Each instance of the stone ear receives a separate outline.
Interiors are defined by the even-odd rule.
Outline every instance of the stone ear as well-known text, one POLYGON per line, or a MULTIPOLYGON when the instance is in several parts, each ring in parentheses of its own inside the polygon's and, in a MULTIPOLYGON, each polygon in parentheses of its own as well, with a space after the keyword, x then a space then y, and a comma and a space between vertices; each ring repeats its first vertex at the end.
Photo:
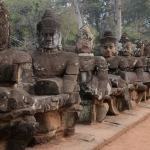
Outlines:
POLYGON ((58 49, 61 50, 62 48, 62 43, 61 45, 62 37, 60 32, 57 34, 59 35, 58 40, 59 38, 58 43, 58 49))
POLYGON ((59 41, 61 44, 62 37, 61 33, 59 31, 59 41))

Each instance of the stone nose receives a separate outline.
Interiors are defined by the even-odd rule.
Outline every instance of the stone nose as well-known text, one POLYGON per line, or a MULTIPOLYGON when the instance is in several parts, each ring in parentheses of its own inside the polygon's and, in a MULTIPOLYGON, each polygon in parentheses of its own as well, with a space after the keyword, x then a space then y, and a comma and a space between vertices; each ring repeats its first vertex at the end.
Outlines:
POLYGON ((128 50, 124 49, 122 50, 125 52, 128 50))
POLYGON ((47 41, 52 41, 52 36, 48 34, 46 38, 47 41))
POLYGON ((108 49, 105 51, 110 52, 110 48, 106 48, 108 49))

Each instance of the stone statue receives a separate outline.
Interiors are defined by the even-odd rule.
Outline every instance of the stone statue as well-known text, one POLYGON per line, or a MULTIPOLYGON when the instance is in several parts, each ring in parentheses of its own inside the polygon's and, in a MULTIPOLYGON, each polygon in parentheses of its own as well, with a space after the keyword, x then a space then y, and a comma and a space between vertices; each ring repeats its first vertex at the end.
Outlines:
POLYGON ((59 30, 60 28, 60 23, 56 21, 54 15, 50 9, 47 9, 44 14, 41 21, 37 25, 37 32, 39 45, 36 51, 31 54, 33 62, 33 70, 35 78, 35 83, 34 88, 35 96, 31 97, 36 101, 41 101, 44 105, 44 109, 41 109, 41 105, 40 103, 36 105, 37 109, 39 108, 39 112, 36 113, 35 117, 39 124, 38 133, 35 137, 36 142, 39 143, 48 141, 54 138, 59 134, 65 136, 74 134, 75 129, 75 125, 78 121, 81 109, 80 103, 79 88, 77 82, 77 78, 79 71, 79 63, 77 55, 73 53, 67 52, 63 52, 61 49, 61 34, 59 30))
POLYGON ((80 71, 78 79, 79 81, 81 91, 80 92, 81 97, 82 101, 81 104, 83 105, 82 116, 80 122, 89 122, 93 123, 97 121, 101 122, 104 118, 109 108, 109 104, 104 102, 104 100, 109 97, 109 95, 111 92, 111 86, 108 79, 108 70, 106 60, 101 56, 94 56, 93 51, 94 44, 93 43, 93 35, 89 29, 88 26, 84 25, 79 29, 77 36, 76 52, 78 53, 78 54, 80 66, 80 71))
POLYGON ((123 46, 121 52, 120 50, 120 55, 126 58, 129 67, 127 68, 126 69, 126 73, 124 74, 122 74, 122 76, 128 84, 132 84, 133 85, 130 91, 132 101, 131 101, 133 106, 140 102, 145 94, 145 90, 148 88, 143 84, 144 75, 143 77, 143 64, 142 60, 138 58, 133 56, 133 46, 131 41, 128 35, 127 34, 122 35, 120 42, 121 41, 123 41, 123 46))
POLYGON ((135 41, 136 48, 134 49, 133 54, 135 57, 139 57, 143 56, 144 50, 144 44, 142 40, 139 39, 135 41))
POLYGON ((121 74, 125 72, 127 67, 128 67, 128 64, 125 58, 120 56, 116 56, 117 51, 116 44, 117 41, 115 37, 113 37, 113 35, 111 31, 105 31, 103 36, 100 40, 101 47, 100 50, 101 55, 105 58, 108 64, 108 68, 109 78, 111 82, 113 88, 112 90, 112 94, 111 96, 113 100, 114 98, 114 107, 116 107, 118 111, 122 111, 126 109, 130 109, 131 108, 130 103, 130 98, 127 85, 125 81, 120 77, 120 73, 121 74))
POLYGON ((33 137, 36 133, 38 124, 35 119, 33 115, 36 114, 34 110, 30 108, 34 102, 33 101, 29 94, 24 90, 18 87, 21 77, 21 69, 24 64, 33 62, 32 61, 31 56, 23 52, 11 49, 9 41, 10 37, 10 36, 9 13, 5 6, 3 2, 0 2, 0 140, 2 140, 6 139, 7 143, 7 145, 5 149, 10 150, 24 150, 28 143, 33 137))
POLYGON ((149 99, 150 97, 150 73, 149 75, 150 69, 150 54, 149 56, 150 48, 150 44, 146 44, 145 46, 142 46, 143 48, 142 47, 143 53, 138 54, 140 55, 135 55, 135 57, 137 57, 141 59, 143 63, 144 68, 142 69, 144 69, 143 76, 143 81, 144 85, 147 85, 146 98, 147 99, 149 99))

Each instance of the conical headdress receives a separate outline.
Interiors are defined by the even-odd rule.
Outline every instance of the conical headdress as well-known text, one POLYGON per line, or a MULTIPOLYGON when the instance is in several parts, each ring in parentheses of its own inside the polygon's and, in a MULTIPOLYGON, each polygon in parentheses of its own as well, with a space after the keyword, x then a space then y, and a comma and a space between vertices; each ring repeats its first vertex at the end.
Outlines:
POLYGON ((1 28, 2 26, 0 33, 1 31, 1 42, 2 42, 1 46, 1 50, 5 49, 6 47, 10 47, 10 30, 9 19, 10 17, 9 12, 6 8, 3 1, 1 0, 0 1, 0 20, 1 28))
POLYGON ((89 26, 83 25, 79 30, 77 37, 82 39, 87 38, 93 40, 94 38, 94 37, 89 28, 87 27, 89 26))
POLYGON ((55 33, 57 29, 58 31, 60 27, 61 26, 59 22, 55 20, 55 18, 53 12, 52 13, 51 9, 47 9, 44 14, 42 18, 42 22, 41 20, 37 25, 37 30, 40 34, 40 32, 47 33, 55 33))
POLYGON ((102 44, 108 42, 114 42, 112 43, 116 44, 116 40, 117 41, 115 37, 113 35, 111 31, 105 31, 103 36, 104 37, 100 39, 100 43, 102 44))
POLYGON ((0 19, 3 19, 7 24, 9 20, 9 18, 10 16, 8 11, 5 6, 3 1, 0 1, 0 19))
POLYGON ((121 37, 119 42, 124 42, 122 41, 126 42, 130 41, 130 38, 128 34, 124 32, 121 37))

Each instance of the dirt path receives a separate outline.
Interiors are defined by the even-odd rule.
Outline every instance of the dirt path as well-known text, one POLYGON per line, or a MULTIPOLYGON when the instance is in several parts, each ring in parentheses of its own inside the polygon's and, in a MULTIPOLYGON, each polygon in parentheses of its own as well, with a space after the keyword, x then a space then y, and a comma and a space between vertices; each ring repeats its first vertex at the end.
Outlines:
MULTIPOLYGON (((120 137, 108 144, 104 146, 101 150, 150 150, 150 117, 141 123, 135 126, 135 127, 128 131, 120 137)), ((38 145, 33 148, 29 148, 26 150, 53 150, 53 146, 49 143, 41 145, 38 145)), ((56 148, 56 144, 55 147, 56 149, 59 150, 57 149, 65 150, 65 148, 61 147, 59 147, 59 143, 57 148, 56 148)), ((74 149, 70 147, 70 149, 69 150, 77 150, 79 149, 74 149)), ((64 139, 64 143, 67 143, 67 141, 68 140, 64 139)), ((88 144, 83 148, 85 150, 85 147, 87 146, 88 148, 88 144)), ((74 141, 72 140, 71 140, 72 142, 74 141)), ((67 149, 68 150, 68 147, 67 149)))
POLYGON ((148 119, 141 123, 136 126, 130 130, 128 131, 120 137, 119 138, 104 146, 101 150, 150 150, 150 116, 148 119))

